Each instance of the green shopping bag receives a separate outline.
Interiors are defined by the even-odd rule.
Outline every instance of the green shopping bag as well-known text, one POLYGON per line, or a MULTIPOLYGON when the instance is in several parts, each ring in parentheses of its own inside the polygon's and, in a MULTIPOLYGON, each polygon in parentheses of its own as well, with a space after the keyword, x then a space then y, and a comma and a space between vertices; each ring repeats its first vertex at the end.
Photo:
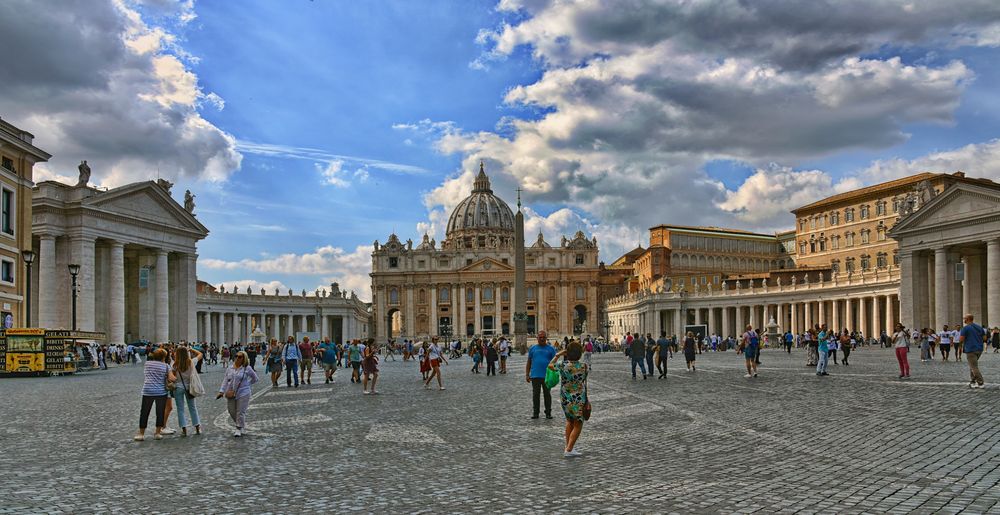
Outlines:
POLYGON ((560 381, 560 375, 558 371, 548 368, 546 372, 545 381, 545 386, 550 389, 558 385, 560 381))

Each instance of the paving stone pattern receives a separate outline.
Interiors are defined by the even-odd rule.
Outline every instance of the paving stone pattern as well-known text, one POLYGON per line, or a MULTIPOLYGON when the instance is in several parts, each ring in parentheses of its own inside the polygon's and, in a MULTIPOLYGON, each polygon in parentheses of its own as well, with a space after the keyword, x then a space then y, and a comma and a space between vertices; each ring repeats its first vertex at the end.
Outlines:
MULTIPOLYGON (((132 443, 138 415, 141 366, 124 367, 63 378, 0 379, 0 513, 119 512, 137 513, 474 512, 560 513, 615 512, 700 513, 1000 513, 1000 422, 995 415, 1000 389, 969 390, 967 364, 911 361, 913 380, 898 381, 895 360, 889 350, 863 349, 851 355, 851 366, 830 365, 830 377, 818 377, 804 365, 804 352, 764 351, 760 378, 743 379, 742 360, 732 352, 700 354, 697 373, 685 373, 682 359, 671 360, 668 380, 632 380, 621 354, 597 355, 590 385, 595 412, 580 441, 581 458, 562 457, 563 418, 557 403, 553 420, 530 420, 530 387, 523 379, 523 358, 514 357, 509 376, 472 375, 467 357, 444 367, 446 391, 421 389, 416 363, 385 362, 379 396, 364 396, 341 369, 331 387, 317 373, 311 386, 272 389, 267 378, 255 387, 247 438, 233 439, 223 400, 198 399, 206 435, 132 443)), ((981 361, 987 381, 1000 381, 1000 355, 986 354, 981 361)), ((211 394, 221 378, 219 367, 209 367, 203 379, 211 394)))

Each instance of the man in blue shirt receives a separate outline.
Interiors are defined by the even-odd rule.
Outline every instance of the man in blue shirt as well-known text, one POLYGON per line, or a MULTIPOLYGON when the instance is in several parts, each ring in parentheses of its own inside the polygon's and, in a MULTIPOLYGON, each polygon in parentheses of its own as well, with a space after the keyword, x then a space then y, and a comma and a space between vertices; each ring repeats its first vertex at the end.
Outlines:
POLYGON ((298 364, 301 359, 301 352, 296 344, 295 337, 290 335, 287 339, 284 347, 282 351, 282 357, 286 370, 286 382, 288 387, 292 387, 292 379, 294 376, 294 385, 297 389, 299 385, 298 364))
POLYGON ((540 395, 544 392, 545 414, 547 419, 552 419, 551 408, 552 403, 550 390, 545 385, 545 377, 549 362, 554 358, 556 351, 554 347, 548 344, 545 331, 539 331, 537 335, 538 343, 529 349, 525 372, 527 382, 532 383, 533 409, 532 419, 538 419, 540 408, 540 395))
POLYGON ((331 342, 328 336, 319 347, 322 354, 321 356, 326 378, 326 384, 329 384, 333 382, 333 376, 337 367, 338 359, 338 350, 337 345, 331 342))
POLYGON ((986 333, 983 327, 974 323, 974 319, 972 314, 966 314, 964 318, 964 325, 960 333, 959 342, 956 346, 961 345, 966 355, 970 371, 971 380, 969 384, 969 388, 984 388, 984 380, 978 366, 978 362, 981 354, 984 349, 984 342, 986 333))
POLYGON ((656 347, 658 350, 657 368, 660 373, 659 378, 666 378, 667 374, 667 361, 670 350, 670 341, 666 337, 665 332, 661 332, 659 339, 656 340, 656 347))

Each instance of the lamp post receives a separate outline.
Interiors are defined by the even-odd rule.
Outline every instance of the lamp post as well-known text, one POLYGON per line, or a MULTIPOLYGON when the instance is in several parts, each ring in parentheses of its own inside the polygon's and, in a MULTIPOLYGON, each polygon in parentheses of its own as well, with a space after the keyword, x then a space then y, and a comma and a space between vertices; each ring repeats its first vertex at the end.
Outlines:
POLYGON ((72 311, 71 309, 72 317, 72 330, 77 331, 77 277, 80 271, 80 264, 69 264, 68 267, 69 272, 72 278, 72 311))
POLYGON ((26 268, 26 304, 25 327, 32 327, 31 315, 32 303, 32 292, 31 281, 32 275, 31 270, 35 255, 33 251, 29 249, 26 249, 21 252, 26 268))

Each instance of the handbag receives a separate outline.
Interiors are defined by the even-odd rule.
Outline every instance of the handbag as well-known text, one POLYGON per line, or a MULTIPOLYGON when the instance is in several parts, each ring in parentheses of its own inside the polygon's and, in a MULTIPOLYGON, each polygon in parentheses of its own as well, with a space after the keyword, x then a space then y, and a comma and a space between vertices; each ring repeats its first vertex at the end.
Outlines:
POLYGON ((584 421, 588 421, 590 419, 592 411, 592 407, 589 399, 589 395, 587 383, 586 378, 584 382, 585 388, 585 393, 586 401, 584 405, 582 410, 582 414, 584 421))
POLYGON ((164 386, 167 392, 172 393, 176 390, 176 381, 172 381, 168 380, 170 370, 168 367, 168 370, 164 377, 164 386))
POLYGON ((560 379, 560 375, 558 371, 551 368, 547 368, 545 378, 544 380, 546 388, 550 389, 554 387, 559 384, 560 379))
POLYGON ((239 383, 237 383, 236 387, 231 387, 227 389, 224 395, 226 399, 234 399, 236 396, 236 391, 241 385, 246 375, 246 370, 244 372, 239 383))
POLYGON ((205 389, 200 377, 200 374, 195 373, 191 375, 190 387, 187 391, 190 397, 195 398, 204 395, 205 389))

